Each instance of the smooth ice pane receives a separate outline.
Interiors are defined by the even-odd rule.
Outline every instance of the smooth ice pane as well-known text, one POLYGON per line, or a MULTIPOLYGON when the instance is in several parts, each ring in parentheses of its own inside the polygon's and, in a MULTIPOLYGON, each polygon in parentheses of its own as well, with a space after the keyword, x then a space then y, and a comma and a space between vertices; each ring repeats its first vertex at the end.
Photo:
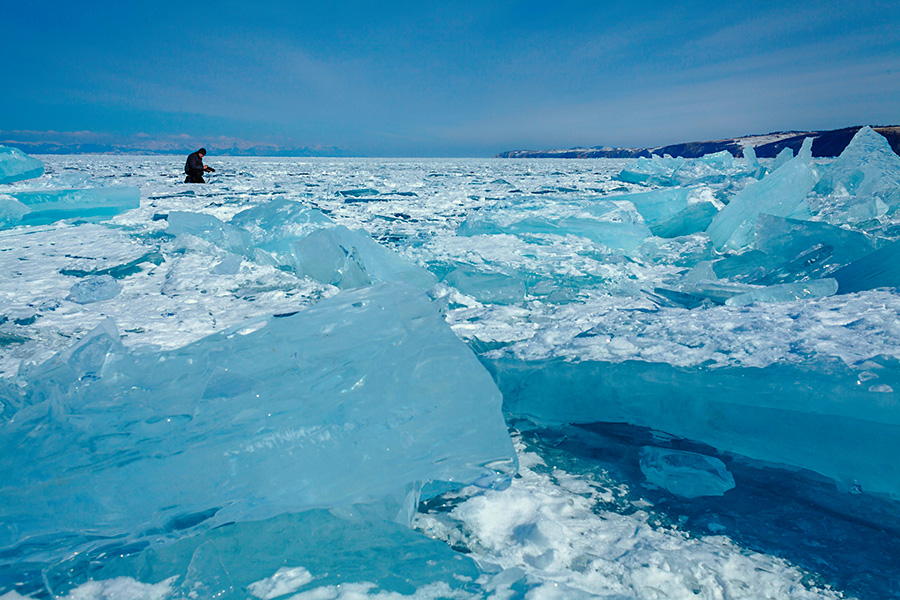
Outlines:
POLYGON ((761 180, 748 186, 734 196, 729 203, 713 219, 707 231, 717 249, 739 250, 747 246, 753 241, 754 228, 758 217, 762 212, 785 217, 807 212, 806 197, 816 183, 818 175, 811 161, 811 138, 807 138, 798 156, 761 180))
POLYGON ((92 221, 105 220, 124 212, 140 206, 140 189, 135 187, 116 186, 100 188, 32 191, 15 192, 10 195, 29 209, 17 224, 22 225, 43 225, 65 219, 75 218, 92 221))
POLYGON ((652 447, 645 447, 641 449, 640 469, 649 482, 665 489, 671 493, 686 498, 695 498, 705 496, 721 496, 727 491, 735 487, 734 479, 722 461, 716 458, 695 453, 652 447))
POLYGON ((471 351, 451 331, 427 297, 405 286, 379 285, 340 294, 292 316, 256 320, 169 352, 130 354, 108 322, 73 347, 41 365, 26 370, 14 404, 23 407, 0 422, 0 521, 17 525, 0 528, 0 548, 21 560, 68 545, 75 547, 95 536, 159 537, 181 535, 197 523, 214 524, 267 518, 277 514, 362 503, 395 508, 385 516, 407 522, 415 505, 417 484, 430 481, 500 486, 514 467, 515 455, 501 412, 499 391, 471 351), (35 536, 48 536, 49 545, 27 546, 35 536))
POLYGON ((778 284, 757 289, 740 294, 726 300, 725 304, 729 306, 739 306, 759 302, 782 302, 808 298, 824 297, 834 295, 838 289, 838 282, 832 278, 814 280, 794 283, 778 284))
POLYGON ((688 206, 688 198, 691 193, 691 188, 684 188, 664 189, 644 193, 628 194, 611 198, 617 201, 627 201, 632 203, 648 225, 652 226, 657 223, 667 220, 677 214, 688 206))
POLYGON ((427 289, 436 283, 436 278, 429 272, 375 242, 366 232, 351 230, 343 226, 338 226, 319 229, 291 246, 294 263, 298 274, 308 276, 318 281, 346 289, 378 282, 402 283, 421 289, 427 289))
POLYGON ((817 244, 828 246, 831 250, 831 258, 832 270, 858 259, 876 250, 885 244, 881 241, 864 233, 841 228, 821 222, 784 218, 761 213, 757 221, 754 242, 754 247, 768 254, 787 260, 797 257, 817 244))
POLYGON ((690 204, 682 210, 665 220, 659 221, 650 226, 650 230, 654 235, 665 238, 672 238, 684 236, 703 231, 707 229, 718 212, 718 208, 711 202, 699 201, 690 204))
POLYGON ((900 241, 896 241, 833 272, 831 276, 839 282, 838 293, 849 293, 884 287, 900 287, 900 241))
POLYGON ((27 155, 20 150, 15 148, 0 146, 0 184, 8 183, 40 177, 44 172, 44 166, 41 161, 27 155))

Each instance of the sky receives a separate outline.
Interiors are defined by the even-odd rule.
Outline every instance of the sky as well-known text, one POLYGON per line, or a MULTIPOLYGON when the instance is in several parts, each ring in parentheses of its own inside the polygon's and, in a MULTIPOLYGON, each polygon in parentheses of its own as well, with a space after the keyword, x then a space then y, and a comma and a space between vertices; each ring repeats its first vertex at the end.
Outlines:
POLYGON ((355 2, 167 2, 45 1, 29 3, 2 0, 0 61, 0 133, 4 140, 27 134, 122 140, 147 139, 237 140, 286 146, 336 146, 366 156, 491 156, 504 150, 610 146, 641 147, 788 130, 831 129, 859 124, 900 124, 900 1, 827 0, 763 2, 548 0, 537 1, 355 2))

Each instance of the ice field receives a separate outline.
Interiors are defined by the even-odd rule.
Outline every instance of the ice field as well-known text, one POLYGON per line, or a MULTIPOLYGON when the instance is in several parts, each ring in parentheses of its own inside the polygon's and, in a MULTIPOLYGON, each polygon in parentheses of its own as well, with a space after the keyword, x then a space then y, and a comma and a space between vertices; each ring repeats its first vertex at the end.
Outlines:
POLYGON ((207 185, 181 184, 182 157, 32 156, 0 150, 0 599, 247 598, 273 599, 900 598, 900 161, 881 136, 864 127, 840 158, 814 160, 805 148, 768 160, 719 154, 696 159, 583 160, 206 158, 216 168, 207 185))

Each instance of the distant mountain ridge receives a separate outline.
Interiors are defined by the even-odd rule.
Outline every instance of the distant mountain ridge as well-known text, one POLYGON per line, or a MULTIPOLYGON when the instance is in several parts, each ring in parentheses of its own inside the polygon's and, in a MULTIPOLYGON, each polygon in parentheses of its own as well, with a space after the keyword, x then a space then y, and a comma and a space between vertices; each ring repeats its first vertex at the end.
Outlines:
POLYGON ((0 145, 15 147, 28 154, 113 154, 117 155, 164 154, 186 155, 204 146, 210 155, 227 156, 280 156, 303 157, 353 157, 361 155, 352 149, 330 145, 292 146, 263 141, 246 140, 222 136, 211 138, 184 135, 152 136, 148 135, 118 136, 95 132, 17 131, 0 131, 0 145))
MULTIPOLYGON (((775 157, 785 147, 792 148, 796 154, 805 138, 813 137, 812 156, 821 157, 833 157, 839 155, 862 126, 854 126, 835 130, 778 132, 762 135, 753 135, 713 141, 691 142, 655 147, 633 148, 599 147, 533 151, 523 150, 508 151, 497 154, 495 158, 632 158, 668 155, 689 158, 694 158, 725 150, 738 157, 741 156, 745 147, 752 146, 759 158, 775 157)), ((876 126, 872 128, 885 137, 895 152, 900 156, 900 126, 876 126)))

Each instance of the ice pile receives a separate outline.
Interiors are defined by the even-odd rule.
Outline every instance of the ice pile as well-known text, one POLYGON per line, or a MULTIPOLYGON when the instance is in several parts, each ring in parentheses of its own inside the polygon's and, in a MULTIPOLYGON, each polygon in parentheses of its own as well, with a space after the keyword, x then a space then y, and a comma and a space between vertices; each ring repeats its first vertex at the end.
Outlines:
POLYGON ((365 232, 351 230, 334 222, 318 210, 308 208, 297 202, 274 200, 266 204, 240 212, 228 224, 209 214, 178 212, 169 213, 166 233, 177 236, 188 235, 201 238, 235 255, 239 255, 262 264, 269 264, 341 289, 350 289, 384 281, 402 282, 424 290, 432 286, 436 280, 430 273, 379 245, 365 232))
MULTIPOLYGON (((864 127, 838 160, 822 164, 812 161, 810 138, 795 157, 781 156, 761 180, 751 176, 752 155, 737 174, 728 158, 697 161, 725 176, 687 187, 674 176, 688 162, 681 159, 643 159, 634 167, 642 171, 672 169, 663 179, 641 181, 670 187, 587 202, 579 209, 586 213, 598 205, 615 204, 615 226, 638 239, 628 244, 603 242, 623 237, 591 236, 570 225, 571 201, 518 212, 501 205, 482 209, 460 227, 460 234, 502 240, 511 235, 529 244, 524 256, 561 241, 590 240, 590 253, 601 263, 594 278, 581 278, 580 296, 608 294, 643 311, 678 320, 678 310, 701 311, 717 306, 734 309, 704 324, 711 332, 731 327, 739 331, 767 325, 755 307, 767 303, 786 303, 787 318, 797 318, 802 302, 900 285, 900 241, 889 235, 900 182, 900 160, 880 135, 864 127), (843 207, 880 206, 877 216, 866 221, 838 219, 843 207), (683 234, 666 240, 661 236, 681 225, 683 234), (614 279, 630 272, 632 281, 614 279), (617 267, 641 262, 642 267, 617 267)), ((458 268, 443 280, 464 295, 456 332, 473 337, 463 315, 485 310, 502 315, 519 330, 500 333, 494 324, 493 343, 476 342, 503 393, 506 411, 555 423, 624 422, 646 426, 760 460, 812 470, 836 481, 845 490, 858 490, 900 498, 900 472, 891 457, 900 451, 900 353, 866 356, 848 363, 835 355, 843 342, 835 338, 821 344, 822 353, 799 348, 791 362, 761 361, 758 367, 679 363, 662 343, 629 331, 626 318, 621 325, 566 325, 565 318, 582 318, 585 311, 542 308, 527 274, 521 276, 527 284, 510 291, 510 278, 461 279, 458 268), (480 307, 466 297, 483 304, 524 306, 524 314, 480 307), (541 318, 553 324, 531 329, 514 323, 541 318), (611 356, 611 362, 590 359, 595 353, 611 356), (608 345, 607 352, 593 352, 591 345, 608 345)), ((511 273, 512 264, 485 262, 477 270, 511 273)), ((721 347, 716 354, 753 354, 757 349, 721 347)), ((847 317, 849 334, 857 322, 847 317)), ((827 323, 827 311, 816 318, 827 323)), ((570 282, 580 275, 569 270, 570 282)))
POLYGON ((42 559, 59 552, 58 543, 74 548, 98 536, 132 541, 149 536, 175 536, 199 524, 210 525, 263 518, 315 508, 372 503, 383 505, 383 517, 409 522, 424 483, 499 485, 514 471, 515 456, 501 415, 499 391, 474 356, 451 332, 426 296, 401 284, 379 284, 340 294, 296 314, 257 320, 169 352, 136 354, 123 348, 113 324, 106 323, 65 352, 23 373, 19 388, 3 387, 0 511, 0 543, 7 557, 42 559))

